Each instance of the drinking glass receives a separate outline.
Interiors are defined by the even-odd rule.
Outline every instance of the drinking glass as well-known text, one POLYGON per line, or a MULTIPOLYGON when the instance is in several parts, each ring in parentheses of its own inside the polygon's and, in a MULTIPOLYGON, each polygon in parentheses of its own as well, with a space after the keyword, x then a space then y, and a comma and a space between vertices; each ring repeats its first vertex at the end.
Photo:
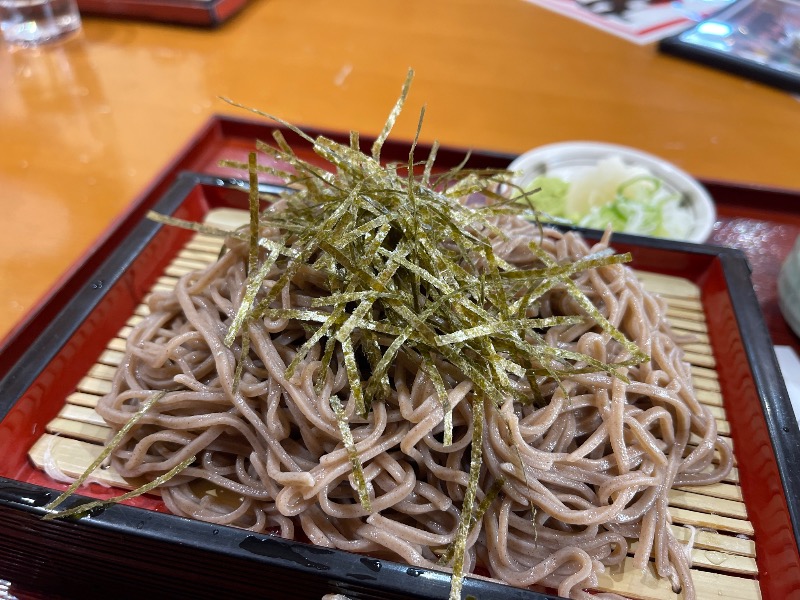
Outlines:
POLYGON ((20 46, 34 46, 61 39, 78 31, 81 27, 81 19, 76 0, 0 0, 0 32, 3 38, 8 44, 20 46))

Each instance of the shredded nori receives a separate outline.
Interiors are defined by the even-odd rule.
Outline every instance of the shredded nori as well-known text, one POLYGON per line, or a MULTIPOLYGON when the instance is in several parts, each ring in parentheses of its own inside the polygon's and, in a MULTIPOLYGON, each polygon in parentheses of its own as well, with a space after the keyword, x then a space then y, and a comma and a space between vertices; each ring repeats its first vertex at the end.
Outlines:
MULTIPOLYGON (((74 493, 89 477, 111 454, 130 430, 145 414, 148 410, 166 395, 166 391, 157 391, 141 404, 133 415, 117 433, 106 444, 103 450, 81 476, 77 479, 61 494, 54 500, 46 505, 45 509, 52 512, 74 493)), ((48 513, 43 519, 50 519, 65 516, 61 513, 48 513)))
MULTIPOLYGON (((505 170, 466 170, 469 155, 455 168, 435 173, 436 142, 423 163, 413 157, 424 114, 423 108, 407 164, 382 164, 380 152, 405 102, 414 73, 410 70, 400 95, 368 156, 359 149, 359 134, 352 132, 347 146, 321 136, 315 138, 277 117, 230 102, 276 121, 311 143, 316 154, 330 164, 326 169, 299 158, 278 130, 273 135, 274 145, 258 141, 255 149, 270 158, 269 165, 259 164, 254 152, 246 163, 223 161, 224 166, 246 169, 249 175, 250 226, 234 233, 161 215, 148 215, 158 221, 220 236, 233 236, 248 243, 247 282, 243 300, 230 325, 225 341, 229 347, 241 340, 236 384, 249 351, 249 326, 264 317, 299 320, 310 334, 286 369, 289 379, 314 346, 324 340, 325 346, 315 387, 320 391, 335 353, 342 354, 357 418, 368 418, 372 404, 389 398, 391 367, 400 354, 428 373, 441 405, 443 444, 452 444, 452 409, 439 365, 449 363, 474 384, 470 399, 473 416, 469 479, 455 541, 443 552, 439 563, 452 565, 451 600, 460 597, 467 536, 502 489, 503 481, 496 481, 486 492, 479 489, 484 411, 497 409, 508 399, 527 404, 545 402, 539 386, 575 373, 602 372, 624 379, 617 369, 647 361, 647 357, 602 316, 571 278, 583 270, 629 261, 631 256, 599 251, 575 262, 558 262, 532 241, 529 246, 542 265, 528 270, 513 267, 494 254, 490 238, 505 235, 493 222, 498 215, 519 214, 536 199, 528 192, 523 203, 500 193, 513 175, 505 170), (545 343, 543 333, 548 327, 570 325, 588 320, 628 350, 627 359, 611 364, 545 343), (304 270, 310 268, 325 276, 328 294, 315 299, 307 310, 282 308, 280 294, 304 270), (557 287, 573 297, 585 315, 533 318, 540 297, 557 287), (261 173, 280 177, 292 191, 281 197, 282 209, 259 209, 258 178, 261 173), (271 270, 280 265, 281 275, 267 287, 263 285, 271 270)), ((352 466, 353 483, 364 511, 371 512, 367 483, 343 404, 335 395, 330 401, 352 466)), ((95 466, 47 508, 52 510, 72 493, 95 466)), ((116 437, 117 441, 158 397, 151 398, 116 437)), ((174 475, 172 471, 157 479, 159 484, 174 475)), ((114 449, 113 440, 97 463, 114 449)), ((151 489, 150 484, 123 497, 151 489)), ((48 517, 72 514, 67 510, 48 517)))
MULTIPOLYGON (((603 317, 572 279, 581 271, 631 260, 629 255, 598 252, 573 262, 558 262, 532 241, 529 247, 542 265, 527 270, 514 267, 495 255, 489 236, 505 236, 492 222, 499 215, 518 214, 526 207, 498 193, 511 176, 506 170, 466 170, 465 163, 437 175, 435 171, 436 143, 424 163, 413 159, 424 110, 406 164, 381 164, 381 149, 403 107, 413 75, 410 71, 398 100, 368 156, 358 149, 359 134, 351 133, 349 146, 321 137, 314 139, 280 119, 274 119, 312 143, 315 152, 330 164, 325 170, 298 157, 278 131, 274 136, 275 146, 259 143, 258 150, 270 157, 271 166, 226 162, 227 166, 247 168, 251 179, 259 172, 280 176, 293 192, 284 196, 282 209, 260 212, 258 227, 271 232, 273 244, 261 260, 282 263, 283 273, 256 302, 252 292, 261 286, 263 279, 249 279, 246 299, 235 317, 226 342, 231 345, 242 324, 264 317, 297 319, 307 325, 310 335, 287 368, 290 378, 313 346, 323 339, 327 340, 317 383, 318 390, 335 351, 343 356, 355 413, 361 419, 368 418, 372 403, 387 400, 391 368, 400 353, 428 374, 441 404, 443 444, 452 444, 452 409, 438 364, 449 363, 473 383, 473 435, 469 481, 462 507, 457 539, 441 558, 453 567, 452 598, 460 596, 466 536, 500 490, 490 489, 476 514, 474 505, 480 472, 483 413, 487 406, 499 407, 509 398, 522 403, 544 402, 539 385, 573 374, 601 371, 624 379, 618 368, 641 363, 648 358, 603 317), (587 321, 594 324, 627 349, 627 359, 610 365, 580 353, 546 345, 543 333, 548 327, 570 325, 587 321), (329 283, 329 294, 315 299, 309 310, 283 309, 276 300, 304 265, 322 272, 329 283), (585 314, 572 316, 532 317, 542 296, 557 287, 573 297, 585 314), (478 194, 482 202, 466 202, 478 194)), ((369 511, 369 494, 342 403, 336 398, 331 401, 353 469, 353 478, 363 509, 369 511)), ((262 278, 263 269, 251 262, 248 269, 262 278)))

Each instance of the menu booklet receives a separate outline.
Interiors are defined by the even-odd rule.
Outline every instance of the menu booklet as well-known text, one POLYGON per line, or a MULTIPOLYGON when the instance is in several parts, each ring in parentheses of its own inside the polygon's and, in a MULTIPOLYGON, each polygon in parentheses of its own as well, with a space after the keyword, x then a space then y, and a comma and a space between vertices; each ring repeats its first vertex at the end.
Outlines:
POLYGON ((662 40, 659 47, 662 51, 724 69, 796 93, 800 93, 800 0, 739 0, 738 2, 679 34, 662 40))

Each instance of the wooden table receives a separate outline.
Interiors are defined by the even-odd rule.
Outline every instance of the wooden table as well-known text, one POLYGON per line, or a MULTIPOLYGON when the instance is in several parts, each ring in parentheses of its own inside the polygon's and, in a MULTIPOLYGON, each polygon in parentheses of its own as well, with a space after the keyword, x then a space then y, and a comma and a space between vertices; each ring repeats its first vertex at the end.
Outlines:
POLYGON ((412 139, 421 107, 427 106, 422 141, 516 153, 541 144, 565 140, 598 140, 632 146, 658 155, 703 178, 800 190, 800 103, 791 94, 659 53, 655 45, 637 46, 520 0, 253 0, 242 13, 217 31, 85 17, 82 35, 66 43, 36 50, 14 50, 0 46, 0 265, 0 340, 12 333, 127 208, 212 114, 251 116, 218 99, 221 95, 279 116, 298 125, 376 134, 383 124, 410 66, 416 71, 412 92, 393 135, 399 139, 412 139))
POLYGON ((0 207, 4 233, 0 238, 0 339, 26 316, 212 113, 246 115, 218 99, 222 95, 304 125, 377 133, 396 97, 408 66, 417 70, 407 109, 395 128, 397 138, 412 138, 421 105, 428 106, 422 138, 459 146, 517 152, 552 141, 583 139, 622 143, 658 154, 698 176, 800 189, 800 103, 787 93, 659 53, 654 46, 636 46, 520 0, 385 0, 379 3, 369 0, 255 0, 238 16, 216 31, 85 17, 82 36, 62 45, 33 50, 0 49, 0 207))

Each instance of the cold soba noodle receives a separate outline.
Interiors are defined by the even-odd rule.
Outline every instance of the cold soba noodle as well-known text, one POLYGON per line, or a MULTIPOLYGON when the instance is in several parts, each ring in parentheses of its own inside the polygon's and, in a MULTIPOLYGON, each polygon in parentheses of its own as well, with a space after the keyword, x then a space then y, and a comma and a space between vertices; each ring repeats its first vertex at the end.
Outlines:
POLYGON ((646 292, 628 267, 606 253, 607 239, 591 248, 580 236, 540 227, 506 211, 482 212, 458 202, 476 190, 469 176, 454 174, 434 188, 429 171, 417 181, 344 148, 317 140, 318 147, 349 165, 360 160, 366 176, 359 179, 342 167, 333 184, 303 165, 303 188, 261 215, 261 223, 226 240, 227 250, 214 265, 181 278, 174 291, 155 293, 147 300, 152 314, 134 328, 111 392, 96 409, 117 430, 156 391, 166 391, 124 437, 112 456, 113 466, 126 478, 154 479, 185 461, 192 463, 160 487, 165 504, 174 514, 310 541, 318 545, 400 560, 421 567, 483 572, 515 586, 545 586, 571 598, 587 598, 599 570, 623 562, 631 540, 638 540, 634 563, 642 569, 653 555, 658 573, 694 596, 687 556, 670 529, 667 494, 673 486, 716 483, 731 469, 731 450, 717 435, 714 418, 694 396, 689 368, 669 329, 662 300, 646 292), (335 189, 341 195, 321 209, 335 189))

